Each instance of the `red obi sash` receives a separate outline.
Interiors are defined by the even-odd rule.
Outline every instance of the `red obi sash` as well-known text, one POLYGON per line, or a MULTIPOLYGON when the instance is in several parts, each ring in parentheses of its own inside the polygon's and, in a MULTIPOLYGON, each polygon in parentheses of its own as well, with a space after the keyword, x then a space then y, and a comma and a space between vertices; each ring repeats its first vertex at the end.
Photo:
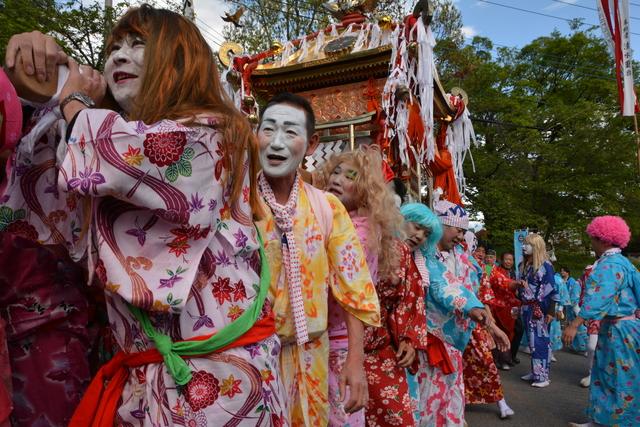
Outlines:
MULTIPOLYGON (((161 363, 165 360, 156 348, 142 352, 132 353, 119 352, 106 364, 99 370, 86 391, 70 422, 69 427, 113 427, 118 403, 129 377, 132 368, 154 363, 161 363)), ((275 322, 272 315, 258 321, 244 334, 230 344, 210 353, 218 353, 230 349, 256 343, 265 339, 275 334, 275 322)), ((193 338, 187 341, 205 341, 215 334, 193 338)), ((204 355, 180 356, 184 358, 195 358, 205 356, 204 355)))

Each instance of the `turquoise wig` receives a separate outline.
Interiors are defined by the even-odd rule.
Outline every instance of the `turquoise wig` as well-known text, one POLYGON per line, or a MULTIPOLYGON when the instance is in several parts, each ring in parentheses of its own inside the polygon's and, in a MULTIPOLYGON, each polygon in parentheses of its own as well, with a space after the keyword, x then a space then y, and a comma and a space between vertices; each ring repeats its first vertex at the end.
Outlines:
POLYGON ((426 205, 419 203, 408 203, 401 206, 400 210, 406 221, 416 223, 430 230, 430 234, 424 243, 421 245, 420 250, 427 260, 435 257, 437 244, 443 236, 443 228, 436 214, 434 214, 426 205))

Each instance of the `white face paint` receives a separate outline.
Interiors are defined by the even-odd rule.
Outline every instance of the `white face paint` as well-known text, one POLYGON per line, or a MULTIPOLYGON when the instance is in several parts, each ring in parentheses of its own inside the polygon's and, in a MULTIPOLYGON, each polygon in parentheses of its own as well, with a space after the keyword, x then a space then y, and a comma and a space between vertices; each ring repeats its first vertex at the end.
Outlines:
POLYGON ((523 247, 523 251, 525 255, 532 255, 533 253, 533 247, 529 244, 524 244, 523 247))
POLYGON ((132 35, 128 35, 123 39, 118 41, 113 44, 113 49, 106 61, 104 74, 109 88, 114 98, 119 105, 126 113, 130 113, 133 107, 133 103, 140 89, 142 78, 144 61, 145 43, 143 39, 137 36, 132 35))
POLYGON ((268 108, 263 114, 262 122, 258 131, 260 154, 260 162, 265 175, 269 177, 284 177, 294 174, 304 159, 309 143, 306 127, 306 116, 304 111, 300 108, 286 104, 277 104, 268 108))

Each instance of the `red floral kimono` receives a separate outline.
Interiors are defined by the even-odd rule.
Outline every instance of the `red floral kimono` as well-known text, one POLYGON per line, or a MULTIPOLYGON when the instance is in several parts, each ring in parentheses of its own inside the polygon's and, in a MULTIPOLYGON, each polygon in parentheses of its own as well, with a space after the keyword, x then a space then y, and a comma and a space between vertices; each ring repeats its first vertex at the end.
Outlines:
MULTIPOLYGON (((482 325, 476 325, 463 355, 464 369, 463 375, 465 386, 465 398, 467 404, 473 404, 496 403, 504 397, 499 374, 492 355, 492 350, 495 346, 494 341, 482 325)), ((492 307, 495 301, 495 297, 488 278, 482 273, 478 290, 478 297, 481 302, 492 307)))
POLYGON ((415 349, 426 349, 427 335, 423 288, 420 275, 416 267, 409 249, 404 243, 398 241, 397 246, 400 253, 399 266, 394 274, 395 280, 378 280, 376 288, 380 302, 382 327, 365 327, 365 368, 367 375, 369 390, 369 401, 365 413, 367 426, 411 426, 415 423, 405 368, 398 366, 395 354, 400 341, 409 340, 415 349))
POLYGON ((514 307, 519 307, 521 304, 514 291, 509 288, 509 283, 513 282, 509 276, 508 272, 499 266, 495 266, 492 270, 489 279, 490 286, 495 297, 491 303, 492 312, 497 324, 508 336, 511 341, 514 337, 515 319, 512 315, 511 312, 514 307))
POLYGON ((89 313, 89 303, 81 290, 85 285, 84 272, 61 253, 57 254, 37 243, 9 233, 0 232, 0 276, 2 317, 6 324, 6 336, 13 377, 13 397, 14 407, 11 416, 14 425, 28 426, 32 425, 67 426, 71 416, 91 378, 88 359, 91 346, 92 332, 88 329, 89 313))

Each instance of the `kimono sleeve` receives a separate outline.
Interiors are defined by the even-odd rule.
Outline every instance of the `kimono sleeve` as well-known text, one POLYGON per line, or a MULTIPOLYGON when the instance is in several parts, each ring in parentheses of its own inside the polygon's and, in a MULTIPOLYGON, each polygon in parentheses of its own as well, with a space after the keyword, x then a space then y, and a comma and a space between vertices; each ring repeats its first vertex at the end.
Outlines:
POLYGON ((345 208, 335 196, 327 193, 327 199, 333 211, 333 222, 332 229, 327 246, 327 252, 330 268, 335 278, 331 282, 331 290, 335 299, 342 307, 346 311, 366 324, 373 326, 380 326, 380 306, 376 291, 369 272, 363 250, 351 220, 345 208))
POLYGON ((403 280, 399 283, 397 288, 398 294, 398 304, 394 307, 393 317, 396 327, 394 333, 394 341, 409 340, 414 348, 421 349, 426 349, 426 340, 427 334, 426 325, 425 298, 421 277, 410 252, 405 245, 398 249, 402 251, 401 262, 408 268, 403 280))
POLYGON ((217 225, 232 215, 225 200, 224 187, 214 172, 222 157, 222 134, 209 126, 186 127, 173 121, 164 121, 148 126, 140 122, 128 122, 114 111, 85 109, 78 114, 70 136, 58 183, 66 191, 80 195, 92 201, 98 256, 96 273, 108 290, 134 305, 148 310, 180 312, 186 304, 192 286, 195 282, 199 263, 214 236, 224 234, 226 230, 217 231, 217 225))
POLYGON ((141 122, 127 122, 121 115, 109 110, 85 109, 78 114, 69 138, 58 184, 64 191, 73 192, 92 197, 111 196, 135 206, 151 210, 166 221, 178 224, 192 222, 190 211, 194 210, 193 202, 198 207, 215 197, 205 198, 205 194, 211 192, 214 170, 219 164, 221 151, 199 140, 203 128, 191 128, 172 121, 162 121, 148 126, 141 122))
POLYGON ((580 300, 581 292, 581 288, 578 282, 571 278, 567 281, 567 283, 566 284, 568 288, 570 303, 572 305, 578 305, 580 300))
POLYGON ((615 309, 616 301, 616 296, 621 285, 621 281, 624 276, 621 268, 618 264, 604 262, 597 265, 586 281, 584 301, 581 307, 580 317, 589 320, 599 320, 610 314, 615 309))
POLYGON ((463 286, 457 287, 449 286, 443 276, 446 268, 443 263, 436 259, 432 258, 427 260, 427 265, 430 275, 430 283, 427 297, 428 305, 430 301, 444 313, 454 313, 459 316, 466 317, 473 308, 484 308, 484 304, 477 298, 475 294, 463 286))
POLYGON ((542 282, 547 284, 551 289, 549 296, 551 300, 556 302, 560 301, 560 296, 557 289, 555 285, 555 272, 551 263, 544 263, 544 274, 542 280, 542 282))

